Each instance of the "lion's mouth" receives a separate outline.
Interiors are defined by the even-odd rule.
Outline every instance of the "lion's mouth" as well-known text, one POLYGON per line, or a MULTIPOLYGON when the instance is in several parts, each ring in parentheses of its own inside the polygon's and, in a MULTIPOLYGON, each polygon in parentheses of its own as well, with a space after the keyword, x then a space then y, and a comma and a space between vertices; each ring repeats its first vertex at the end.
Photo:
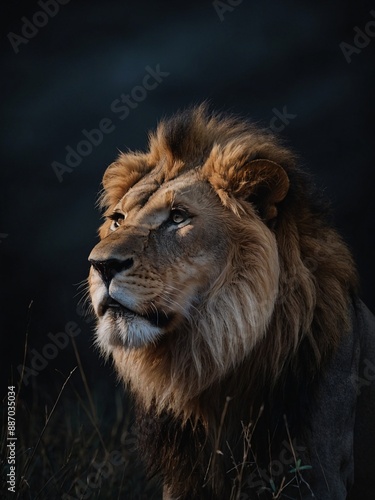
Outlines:
POLYGON ((156 327, 163 328, 169 325, 172 320, 174 316, 173 314, 166 314, 163 310, 163 312, 157 310, 140 313, 124 306, 115 300, 109 297, 106 301, 102 303, 99 309, 99 316, 103 316, 108 313, 115 318, 122 318, 127 321, 131 321, 137 318, 141 318, 147 321, 156 327))

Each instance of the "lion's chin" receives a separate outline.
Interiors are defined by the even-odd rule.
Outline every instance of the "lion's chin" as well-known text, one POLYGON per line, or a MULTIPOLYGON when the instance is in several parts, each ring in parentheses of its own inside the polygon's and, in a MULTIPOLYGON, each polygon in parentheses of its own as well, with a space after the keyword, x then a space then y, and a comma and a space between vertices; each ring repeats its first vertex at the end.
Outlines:
POLYGON ((128 349, 137 349, 151 345, 156 345, 163 333, 163 328, 153 325, 149 320, 144 317, 135 315, 131 316, 119 315, 113 315, 108 313, 99 319, 99 321, 96 332, 96 342, 105 355, 110 355, 114 347, 122 347, 128 349))

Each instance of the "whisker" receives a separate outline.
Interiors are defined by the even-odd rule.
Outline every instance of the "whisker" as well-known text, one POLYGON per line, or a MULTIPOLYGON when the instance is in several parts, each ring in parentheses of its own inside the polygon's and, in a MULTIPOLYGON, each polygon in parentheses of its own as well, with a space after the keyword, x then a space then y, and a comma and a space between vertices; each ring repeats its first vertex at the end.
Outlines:
POLYGON ((152 310, 153 308, 156 314, 156 318, 158 324, 159 318, 159 312, 156 306, 152 300, 150 303, 150 304, 152 308, 152 310))
POLYGON ((81 290, 77 292, 74 296, 74 298, 81 296, 78 303, 82 302, 81 301, 89 298, 89 289, 84 289, 86 290, 81 290))

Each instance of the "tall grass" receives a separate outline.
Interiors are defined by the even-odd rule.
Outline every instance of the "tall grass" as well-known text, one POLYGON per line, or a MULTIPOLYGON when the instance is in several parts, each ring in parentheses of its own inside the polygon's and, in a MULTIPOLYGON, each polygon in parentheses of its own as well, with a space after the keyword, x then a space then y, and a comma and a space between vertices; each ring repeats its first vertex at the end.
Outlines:
POLYGON ((8 492, 7 475, 9 468, 7 461, 7 404, 6 395, 2 403, 1 457, 1 498, 40 500, 67 499, 103 499, 156 500, 161 498, 161 492, 156 482, 146 481, 144 471, 137 455, 136 442, 130 402, 126 397, 122 386, 114 386, 112 380, 90 382, 84 371, 76 346, 76 367, 69 373, 52 372, 50 381, 33 377, 29 386, 23 386, 20 380, 15 383, 17 388, 16 425, 16 494, 8 492))
MULTIPOLYGON (((87 376, 74 340, 72 339, 76 366, 67 373, 50 370, 49 379, 36 377, 31 377, 31 387, 22 384, 22 374, 19 380, 11 383, 17 387, 16 416, 16 493, 8 493, 7 474, 9 467, 7 460, 7 405, 6 394, 2 403, 2 420, 0 465, 1 469, 1 498, 40 500, 54 499, 73 500, 93 499, 160 500, 162 496, 160 486, 156 480, 147 480, 137 451, 137 438, 131 410, 132 405, 123 388, 110 377, 104 380, 95 375, 87 376)), ((280 473, 275 477, 271 470, 253 474, 258 469, 251 445, 252 436, 256 422, 243 427, 243 456, 240 463, 232 462, 236 477, 230 498, 225 500, 242 500, 250 498, 249 485, 252 492, 251 497, 277 499, 295 497, 288 494, 291 487, 299 498, 301 485, 310 493, 310 489, 303 477, 303 472, 310 467, 302 464, 298 456, 294 453, 292 440, 285 420, 290 448, 293 453, 292 465, 287 465, 279 461, 280 473), (257 485, 257 494, 252 488, 249 478, 257 485)), ((220 436, 230 400, 228 397, 223 412, 219 435, 220 436)), ((212 467, 216 458, 215 453, 212 458, 212 467)), ((25 344, 25 360, 27 348, 25 344)))

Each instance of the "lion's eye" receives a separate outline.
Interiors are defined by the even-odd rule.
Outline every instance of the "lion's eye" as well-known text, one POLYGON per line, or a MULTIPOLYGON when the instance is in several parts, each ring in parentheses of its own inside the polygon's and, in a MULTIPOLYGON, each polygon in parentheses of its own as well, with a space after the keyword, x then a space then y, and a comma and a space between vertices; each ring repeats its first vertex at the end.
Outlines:
POLYGON ((121 213, 116 212, 107 217, 112 220, 111 229, 112 230, 118 229, 125 219, 125 215, 121 213))
POLYGON ((170 220, 175 224, 179 224, 186 221, 189 217, 189 215, 185 210, 181 209, 174 209, 171 211, 170 220))

